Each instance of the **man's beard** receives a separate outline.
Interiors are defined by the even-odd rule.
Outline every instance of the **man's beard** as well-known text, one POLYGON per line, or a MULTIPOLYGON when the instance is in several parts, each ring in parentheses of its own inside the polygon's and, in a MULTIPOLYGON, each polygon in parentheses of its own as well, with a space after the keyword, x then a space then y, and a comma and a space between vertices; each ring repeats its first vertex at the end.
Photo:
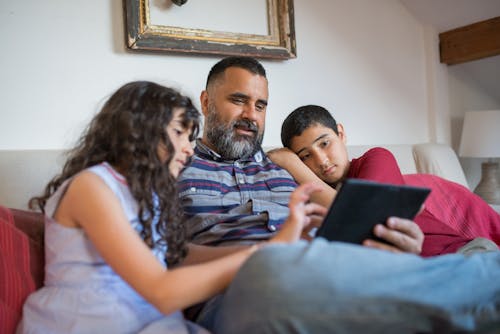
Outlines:
POLYGON ((258 126, 247 119, 243 119, 235 120, 226 125, 218 116, 213 106, 209 105, 208 115, 207 115, 205 128, 208 141, 214 146, 216 152, 225 160, 234 160, 247 158, 251 156, 259 150, 261 146, 263 138, 263 129, 260 132, 258 126), (234 131, 238 128, 242 128, 248 131, 253 131, 254 136, 240 135, 234 131))

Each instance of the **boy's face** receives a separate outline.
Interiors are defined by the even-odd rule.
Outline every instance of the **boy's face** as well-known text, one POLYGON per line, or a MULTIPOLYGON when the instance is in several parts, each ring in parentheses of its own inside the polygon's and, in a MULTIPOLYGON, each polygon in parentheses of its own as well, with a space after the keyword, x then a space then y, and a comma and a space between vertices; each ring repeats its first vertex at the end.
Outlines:
POLYGON ((290 147, 292 151, 296 153, 300 158, 315 174, 328 184, 334 184, 346 176, 349 166, 349 161, 345 144, 346 139, 342 125, 338 124, 338 135, 331 129, 320 124, 314 124, 302 132, 301 136, 296 136, 292 138, 290 147))

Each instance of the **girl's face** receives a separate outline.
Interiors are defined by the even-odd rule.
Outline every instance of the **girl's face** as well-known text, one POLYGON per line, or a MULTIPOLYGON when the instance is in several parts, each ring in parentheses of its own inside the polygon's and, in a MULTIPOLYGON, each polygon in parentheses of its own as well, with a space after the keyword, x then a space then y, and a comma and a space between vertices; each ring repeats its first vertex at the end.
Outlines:
POLYGON ((349 162, 345 143, 346 139, 342 125, 338 123, 338 135, 331 129, 320 124, 315 124, 304 130, 300 136, 296 136, 292 138, 290 147, 292 151, 296 153, 300 158, 316 175, 328 184, 335 184, 346 176, 349 166, 349 162))
MULTIPOLYGON (((174 111, 174 114, 172 119, 165 129, 171 142, 175 152, 173 157, 169 164, 169 170, 174 177, 177 177, 184 167, 188 160, 193 154, 193 149, 190 141, 191 127, 187 128, 183 126, 183 122, 182 115, 185 111, 179 108, 174 111)), ((157 150, 160 161, 165 162, 168 158, 168 154, 163 143, 160 143, 157 150)))

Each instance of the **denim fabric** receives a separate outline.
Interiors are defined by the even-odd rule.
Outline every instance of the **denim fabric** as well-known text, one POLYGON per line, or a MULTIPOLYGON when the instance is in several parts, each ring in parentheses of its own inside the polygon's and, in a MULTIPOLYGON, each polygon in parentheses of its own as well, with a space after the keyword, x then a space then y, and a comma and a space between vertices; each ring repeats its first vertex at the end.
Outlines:
POLYGON ((275 245, 267 246, 250 258, 237 275, 224 297, 216 317, 214 332, 219 333, 433 333, 450 333, 479 330, 485 333, 495 333, 500 327, 500 252, 481 253, 468 256, 457 254, 426 258, 408 254, 396 254, 343 243, 329 243, 320 238, 309 244, 303 242, 293 245, 275 245))
POLYGON ((214 329, 214 323, 221 304, 225 294, 220 294, 213 297, 206 302, 198 315, 195 320, 197 324, 205 328, 212 330, 214 329))

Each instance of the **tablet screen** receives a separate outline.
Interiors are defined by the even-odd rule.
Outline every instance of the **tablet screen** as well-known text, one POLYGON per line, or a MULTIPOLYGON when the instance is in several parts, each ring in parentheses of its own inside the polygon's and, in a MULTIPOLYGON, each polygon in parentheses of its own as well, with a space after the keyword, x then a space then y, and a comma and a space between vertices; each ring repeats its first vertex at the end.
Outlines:
POLYGON ((360 243, 366 239, 376 239, 373 234, 373 227, 377 224, 385 224, 387 218, 392 216, 409 219, 413 219, 420 209, 431 189, 411 186, 385 184, 359 179, 347 179, 342 183, 334 200, 321 226, 316 233, 316 237, 323 237, 331 241, 339 241, 355 243, 360 243))

